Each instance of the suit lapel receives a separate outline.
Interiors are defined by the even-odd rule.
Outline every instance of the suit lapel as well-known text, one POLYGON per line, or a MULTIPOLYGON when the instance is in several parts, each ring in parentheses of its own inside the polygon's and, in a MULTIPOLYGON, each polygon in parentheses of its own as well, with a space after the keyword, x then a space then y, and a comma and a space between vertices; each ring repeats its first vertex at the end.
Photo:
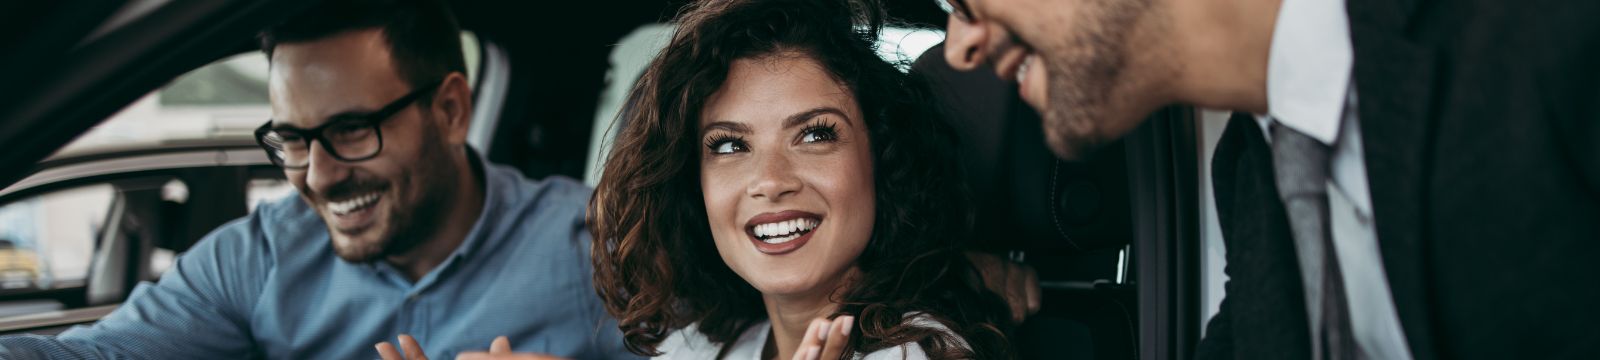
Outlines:
POLYGON ((1226 298, 1231 310, 1232 346, 1236 358, 1245 359, 1299 358, 1311 353, 1307 311, 1300 269, 1286 215, 1276 189, 1270 148, 1254 119, 1249 114, 1235 114, 1218 144, 1213 161, 1213 185, 1218 215, 1224 238, 1229 276, 1226 298))
POLYGON ((1435 72, 1433 51, 1406 40, 1403 30, 1416 8, 1415 0, 1348 0, 1355 59, 1353 73, 1358 104, 1375 228, 1396 308, 1414 358, 1420 360, 1436 358, 1432 345, 1429 303, 1426 248, 1437 245, 1427 243, 1425 213, 1428 150, 1431 146, 1431 117, 1435 72))

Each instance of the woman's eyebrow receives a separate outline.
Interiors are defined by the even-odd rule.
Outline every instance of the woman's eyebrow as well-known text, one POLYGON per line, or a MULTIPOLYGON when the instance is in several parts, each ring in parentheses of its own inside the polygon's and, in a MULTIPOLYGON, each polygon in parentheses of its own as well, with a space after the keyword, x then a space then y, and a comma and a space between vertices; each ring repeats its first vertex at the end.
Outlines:
MULTIPOLYGON (((793 114, 785 118, 782 125, 786 129, 796 127, 803 125, 809 120, 824 114, 834 114, 846 119, 846 123, 850 123, 849 118, 843 111, 837 108, 829 106, 821 106, 815 108, 793 114)), ((753 132, 746 123, 724 120, 718 120, 702 126, 701 131, 702 134, 718 129, 731 132, 747 134, 753 132)))
POLYGON ((837 108, 829 106, 821 106, 791 115, 784 120, 784 128, 791 128, 802 125, 807 121, 818 116, 831 113, 843 118, 847 124, 851 123, 849 117, 841 110, 837 108))
POLYGON ((752 131, 748 125, 744 123, 724 120, 718 120, 703 126, 701 129, 701 134, 704 134, 712 130, 718 129, 731 132, 745 134, 751 133, 752 131))

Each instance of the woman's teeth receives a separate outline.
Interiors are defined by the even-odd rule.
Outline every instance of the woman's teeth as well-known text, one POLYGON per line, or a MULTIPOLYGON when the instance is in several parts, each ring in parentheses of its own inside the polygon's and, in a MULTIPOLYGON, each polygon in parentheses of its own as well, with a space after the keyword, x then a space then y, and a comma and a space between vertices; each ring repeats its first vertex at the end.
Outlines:
POLYGON ((347 200, 335 202, 328 202, 326 206, 332 212, 336 215, 345 215, 357 210, 365 208, 376 202, 379 197, 379 193, 372 193, 355 197, 347 200))
POLYGON ((757 238, 763 242, 770 244, 779 244, 793 240, 817 227, 820 222, 819 220, 803 218, 764 224, 754 225, 754 232, 757 238))

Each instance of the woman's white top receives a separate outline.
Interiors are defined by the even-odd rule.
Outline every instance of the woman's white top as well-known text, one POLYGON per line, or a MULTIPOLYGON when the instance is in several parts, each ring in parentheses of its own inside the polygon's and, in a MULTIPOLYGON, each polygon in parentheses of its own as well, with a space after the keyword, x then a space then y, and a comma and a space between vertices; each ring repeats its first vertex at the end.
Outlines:
MULTIPOLYGON (((697 331, 697 324, 692 324, 684 328, 672 333, 657 347, 662 354, 654 359, 667 359, 694 360, 715 359, 722 352, 722 348, 697 331)), ((770 334, 771 326, 770 321, 762 321, 745 330, 735 342, 731 343, 724 359, 731 360, 762 360, 761 355, 770 334)), ((910 342, 901 345, 882 349, 865 355, 858 355, 855 359, 868 360, 896 360, 905 359, 912 360, 928 358, 919 344, 910 342)), ((910 321, 917 326, 937 329, 948 333, 949 329, 937 322, 922 316, 915 316, 910 321)))

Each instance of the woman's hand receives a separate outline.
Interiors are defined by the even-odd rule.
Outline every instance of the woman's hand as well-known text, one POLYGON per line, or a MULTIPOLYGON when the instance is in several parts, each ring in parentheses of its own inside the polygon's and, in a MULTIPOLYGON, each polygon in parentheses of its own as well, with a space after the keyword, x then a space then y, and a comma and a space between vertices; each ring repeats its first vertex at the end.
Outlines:
POLYGON ((492 341, 489 352, 467 352, 459 354, 456 360, 561 360, 562 358, 550 355, 527 353, 512 353, 511 345, 508 338, 504 336, 500 336, 492 341))
MULTIPOLYGON (((456 360, 559 360, 563 358, 548 355, 527 353, 517 354, 512 353, 511 346, 508 338, 503 335, 492 340, 489 352, 468 352, 459 354, 456 360)), ((409 360, 424 360, 428 359, 420 346, 413 337, 402 333, 398 339, 405 353, 413 355, 409 360)), ((394 346, 388 342, 383 342, 376 345, 382 360, 408 360, 398 352, 394 346)))
MULTIPOLYGON (((419 343, 411 336, 406 334, 401 334, 398 338, 399 342, 406 353, 411 355, 410 360, 428 360, 419 343)), ((386 341, 376 345, 377 350, 383 360, 409 360, 404 356, 397 350, 393 344, 386 341)))
POLYGON ((793 360, 799 360, 839 359, 844 352, 848 342, 848 336, 853 326, 855 318, 851 316, 840 316, 831 320, 819 318, 812 321, 800 345, 794 353, 793 360))

